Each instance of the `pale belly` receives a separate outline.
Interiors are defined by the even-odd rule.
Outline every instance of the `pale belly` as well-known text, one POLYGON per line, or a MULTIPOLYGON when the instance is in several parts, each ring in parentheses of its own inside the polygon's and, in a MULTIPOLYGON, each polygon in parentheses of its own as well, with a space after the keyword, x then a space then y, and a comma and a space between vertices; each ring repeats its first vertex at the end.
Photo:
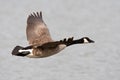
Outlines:
POLYGON ((32 58, 42 58, 51 56, 58 53, 59 52, 65 48, 66 48, 66 45, 62 44, 60 45, 54 49, 52 49, 40 50, 36 49, 38 50, 33 50, 33 52, 28 55, 27 56, 27 57, 32 58))

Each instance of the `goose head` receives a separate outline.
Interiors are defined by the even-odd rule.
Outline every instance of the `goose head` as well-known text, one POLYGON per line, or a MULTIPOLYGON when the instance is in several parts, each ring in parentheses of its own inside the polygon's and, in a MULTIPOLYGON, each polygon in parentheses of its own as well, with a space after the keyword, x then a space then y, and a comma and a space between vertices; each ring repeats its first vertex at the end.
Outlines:
POLYGON ((94 43, 94 41, 87 37, 84 37, 79 40, 83 43, 94 43))

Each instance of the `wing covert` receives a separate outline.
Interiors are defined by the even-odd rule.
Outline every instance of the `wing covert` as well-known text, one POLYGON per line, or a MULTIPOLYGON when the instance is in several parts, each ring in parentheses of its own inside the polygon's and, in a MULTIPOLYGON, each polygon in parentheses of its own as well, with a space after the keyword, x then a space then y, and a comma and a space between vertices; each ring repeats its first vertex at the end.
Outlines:
POLYGON ((37 13, 34 13, 30 15, 29 16, 27 20, 27 28, 26 29, 27 39, 30 45, 41 44, 41 45, 47 42, 51 42, 52 40, 48 29, 42 18, 42 12, 38 13, 40 12, 35 12, 37 13))

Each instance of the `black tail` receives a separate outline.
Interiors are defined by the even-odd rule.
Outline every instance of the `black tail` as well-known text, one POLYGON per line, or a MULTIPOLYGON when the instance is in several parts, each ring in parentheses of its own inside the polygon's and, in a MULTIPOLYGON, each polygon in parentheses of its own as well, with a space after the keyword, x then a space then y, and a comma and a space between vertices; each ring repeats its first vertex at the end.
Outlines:
POLYGON ((31 53, 28 51, 20 52, 18 51, 24 49, 24 48, 20 46, 17 46, 13 49, 12 54, 12 55, 19 56, 25 56, 29 54, 31 53))

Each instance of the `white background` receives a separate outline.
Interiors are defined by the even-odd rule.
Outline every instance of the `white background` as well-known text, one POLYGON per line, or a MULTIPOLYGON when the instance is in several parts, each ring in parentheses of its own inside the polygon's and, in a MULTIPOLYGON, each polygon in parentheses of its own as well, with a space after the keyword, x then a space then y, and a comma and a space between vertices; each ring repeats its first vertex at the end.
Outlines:
POLYGON ((0 0, 0 80, 120 80, 120 0, 0 0), (29 45, 26 39, 26 21, 29 14, 37 11, 42 11, 44 20, 50 30, 52 37, 54 40, 58 40, 62 39, 66 37, 70 37, 74 36, 76 40, 77 39, 82 37, 87 36, 94 40, 95 42, 94 44, 76 45, 71 46, 60 52, 60 53, 50 57, 39 59, 35 59, 27 58, 12 56, 11 53, 12 49, 17 45, 25 46, 29 45))

